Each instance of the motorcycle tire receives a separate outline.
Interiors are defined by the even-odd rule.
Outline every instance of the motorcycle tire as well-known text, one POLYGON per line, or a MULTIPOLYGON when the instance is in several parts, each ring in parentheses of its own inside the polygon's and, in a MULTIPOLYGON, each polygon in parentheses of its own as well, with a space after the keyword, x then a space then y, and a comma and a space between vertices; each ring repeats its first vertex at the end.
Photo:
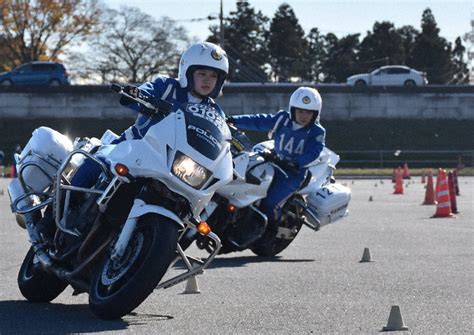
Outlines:
POLYGON ((68 285, 68 283, 62 280, 53 274, 44 271, 38 260, 35 259, 35 253, 32 246, 24 258, 24 259, 18 274, 17 282, 21 293, 26 299, 32 302, 50 302, 63 292, 68 285))
POLYGON ((117 319, 129 313, 142 303, 153 291, 167 271, 176 254, 176 248, 178 236, 178 227, 176 223, 168 218, 154 214, 147 214, 140 219, 122 258, 117 261, 112 261, 108 255, 99 263, 92 277, 89 295, 89 307, 96 316, 102 319, 117 319))
POLYGON ((302 226, 302 222, 298 221, 293 228, 296 229, 296 233, 294 234, 293 238, 289 239, 284 239, 277 237, 277 231, 273 230, 267 230, 260 240, 258 240, 251 249, 253 253, 259 256, 267 257, 271 257, 275 256, 280 253, 287 248, 296 237, 300 230, 302 226))

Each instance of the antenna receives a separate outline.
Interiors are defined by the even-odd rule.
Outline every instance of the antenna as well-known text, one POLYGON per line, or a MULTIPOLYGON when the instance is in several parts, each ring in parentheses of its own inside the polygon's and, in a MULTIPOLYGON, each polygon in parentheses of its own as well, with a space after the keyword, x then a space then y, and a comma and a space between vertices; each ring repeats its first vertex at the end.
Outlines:
POLYGON ((224 37, 225 39, 224 27, 223 20, 224 22, 223 9, 223 0, 220 0, 220 12, 219 16, 220 22, 220 27, 219 42, 221 47, 224 48, 224 37))

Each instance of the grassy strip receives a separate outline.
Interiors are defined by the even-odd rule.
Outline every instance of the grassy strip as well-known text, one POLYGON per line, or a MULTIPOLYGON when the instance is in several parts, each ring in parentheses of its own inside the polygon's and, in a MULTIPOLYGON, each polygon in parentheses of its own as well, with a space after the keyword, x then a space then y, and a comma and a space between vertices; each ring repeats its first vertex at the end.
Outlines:
MULTIPOLYGON (((368 176, 366 177, 374 176, 392 176, 393 173, 393 169, 373 169, 369 168, 365 169, 349 168, 339 168, 335 170, 334 176, 368 176)), ((428 169, 410 168, 409 171, 410 176, 421 176, 427 173, 428 169)), ((474 167, 468 167, 458 171, 458 176, 474 176, 474 167)), ((432 169, 433 175, 437 175, 437 169, 432 169)), ((445 169, 449 172, 451 169, 445 169)))

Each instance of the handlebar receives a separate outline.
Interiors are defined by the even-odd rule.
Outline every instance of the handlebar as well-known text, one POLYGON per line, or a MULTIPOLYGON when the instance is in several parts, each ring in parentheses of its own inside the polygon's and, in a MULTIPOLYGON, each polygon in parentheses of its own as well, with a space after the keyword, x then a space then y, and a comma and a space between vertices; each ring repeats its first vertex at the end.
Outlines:
POLYGON ((121 92, 123 88, 121 88, 123 87, 117 84, 113 83, 112 83, 110 87, 112 90, 118 93, 120 93, 120 90, 121 92))
POLYGON ((259 152, 259 155, 266 161, 270 162, 286 175, 285 171, 293 172, 294 173, 298 173, 299 169, 297 164, 291 161, 284 159, 282 159, 275 154, 274 152, 266 150, 259 152))
POLYGON ((155 104, 153 104, 138 97, 133 96, 124 91, 124 87, 113 82, 110 86, 111 89, 120 95, 130 100, 139 104, 140 108, 139 112, 151 118, 159 118, 163 116, 167 116, 170 112, 173 106, 172 104, 162 99, 157 100, 155 104))

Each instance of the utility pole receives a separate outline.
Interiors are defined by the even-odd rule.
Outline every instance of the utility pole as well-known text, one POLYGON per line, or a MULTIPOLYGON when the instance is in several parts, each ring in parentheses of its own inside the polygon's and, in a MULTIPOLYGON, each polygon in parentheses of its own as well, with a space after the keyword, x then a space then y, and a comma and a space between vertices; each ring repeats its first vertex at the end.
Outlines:
POLYGON ((468 63, 470 74, 470 84, 474 84, 474 68, 473 64, 474 60, 474 9, 472 10, 471 11, 471 31, 465 34, 464 39, 465 42, 467 42, 467 47, 468 63))
POLYGON ((224 22, 223 9, 223 0, 220 0, 220 13, 219 17, 220 21, 220 30, 219 39, 219 43, 222 48, 224 48, 224 37, 225 39, 224 27, 223 20, 224 22))

